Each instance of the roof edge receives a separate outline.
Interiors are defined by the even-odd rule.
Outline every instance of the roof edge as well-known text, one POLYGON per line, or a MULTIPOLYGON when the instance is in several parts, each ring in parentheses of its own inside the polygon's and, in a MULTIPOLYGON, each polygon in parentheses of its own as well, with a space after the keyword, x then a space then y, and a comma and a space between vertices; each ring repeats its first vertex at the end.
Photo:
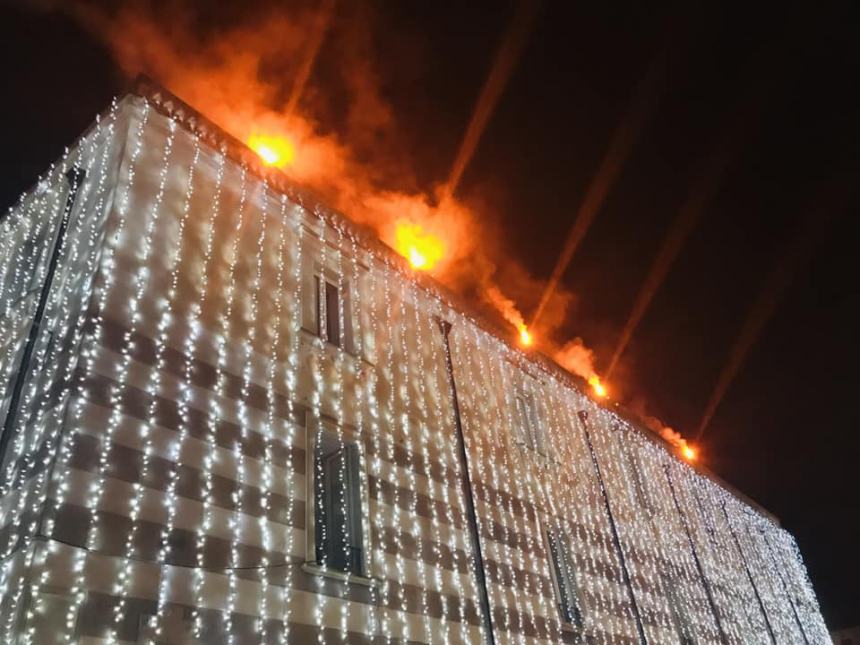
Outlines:
POLYGON ((664 448, 671 458, 708 479, 777 525, 782 525, 777 516, 703 465, 682 460, 674 446, 649 427, 634 413, 617 402, 612 406, 604 405, 589 395, 586 380, 567 371, 547 356, 535 350, 525 352, 511 341, 498 324, 476 310, 461 297, 426 273, 416 272, 409 267, 407 260, 382 241, 373 230, 352 220, 344 214, 328 205, 324 199, 311 190, 296 183, 279 170, 265 166, 256 154, 247 145, 180 98, 145 74, 139 74, 132 82, 127 93, 146 99, 162 114, 178 120, 187 129, 225 154, 245 164, 251 172, 319 218, 349 231, 359 243, 382 256, 384 260, 449 306, 470 318, 475 324, 512 350, 523 361, 536 366, 589 399, 596 405, 617 416, 646 439, 664 448))

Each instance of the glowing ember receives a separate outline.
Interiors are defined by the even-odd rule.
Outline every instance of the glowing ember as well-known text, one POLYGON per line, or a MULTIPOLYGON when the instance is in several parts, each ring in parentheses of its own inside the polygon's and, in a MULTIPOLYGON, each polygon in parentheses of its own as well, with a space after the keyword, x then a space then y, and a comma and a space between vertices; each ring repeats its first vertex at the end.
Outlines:
POLYGON ((283 168, 293 162, 295 158, 295 149, 292 143, 284 137, 254 134, 248 138, 248 146, 258 154, 265 164, 279 168, 283 168))
POLYGON ((532 337, 530 333, 525 325, 521 325, 519 328, 519 334, 521 345, 528 346, 532 344, 532 337))
POLYGON ((599 377, 595 374, 588 378, 588 383, 592 388, 596 395, 604 399, 608 394, 606 387, 602 383, 599 377))
POLYGON ((689 461, 694 461, 697 457, 697 451, 691 446, 684 444, 681 451, 685 459, 689 461))
POLYGON ((425 231, 420 225, 400 220, 396 225, 395 240, 395 247, 398 252, 409 260, 414 268, 422 270, 430 270, 444 256, 445 246, 442 240, 432 234, 425 231))

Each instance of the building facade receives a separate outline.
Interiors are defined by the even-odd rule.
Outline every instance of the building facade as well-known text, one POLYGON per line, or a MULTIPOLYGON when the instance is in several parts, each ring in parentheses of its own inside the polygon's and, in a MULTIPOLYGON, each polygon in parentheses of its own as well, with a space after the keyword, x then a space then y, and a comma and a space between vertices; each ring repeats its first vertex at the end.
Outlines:
POLYGON ((586 396, 564 372, 502 341, 429 279, 409 271, 396 255, 343 218, 263 169, 249 151, 166 91, 146 83, 114 104, 0 221, 0 550, 0 640, 4 643, 283 643, 287 642, 502 643, 827 643, 829 638, 795 541, 769 515, 676 457, 670 447, 586 396))

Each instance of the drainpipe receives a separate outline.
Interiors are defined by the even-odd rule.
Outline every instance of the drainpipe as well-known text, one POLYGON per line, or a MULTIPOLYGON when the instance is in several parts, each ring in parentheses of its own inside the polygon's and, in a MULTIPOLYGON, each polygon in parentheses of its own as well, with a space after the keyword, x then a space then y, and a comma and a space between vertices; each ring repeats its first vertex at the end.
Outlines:
POLYGON ((493 626, 482 553, 469 466, 463 431, 449 340, 449 336, 452 326, 450 322, 437 317, 436 319, 443 337, 447 371, 453 409, 456 433, 462 468, 464 473, 466 511, 475 555, 475 575, 480 591, 480 601, 485 624, 488 645, 495 645, 493 626))
POLYGON ((637 601, 632 586, 631 578, 628 570, 624 553, 621 544, 619 535, 599 465, 593 446, 587 424, 588 415, 586 410, 580 410, 577 414, 584 432, 587 445, 589 449, 592 462, 599 484, 604 505, 609 521, 614 545, 621 564, 623 577, 633 609, 635 619, 640 642, 643 645, 648 643, 637 601))
POLYGON ((30 370, 30 363, 41 331, 41 327, 60 253, 64 246, 67 229, 75 202, 86 173, 82 168, 73 167, 66 172, 65 176, 69 184, 69 190, 65 206, 49 261, 45 280, 42 286, 36 310, 30 327, 28 336, 14 384, 7 413, 0 436, 0 473, 5 469, 6 453, 16 431, 21 396, 30 370))
POLYGON ((752 587, 760 609, 762 614, 772 643, 776 644, 776 641, 773 630, 762 600, 752 575, 745 555, 738 538, 733 528, 725 506, 725 502, 722 502, 721 505, 729 530, 733 537, 738 551, 740 555, 750 583, 752 587))
POLYGON ((792 610, 796 622, 803 638, 805 644, 809 645, 809 641, 806 634, 787 584, 773 552, 764 530, 760 530, 764 541, 774 567, 780 579, 784 591, 792 610))
POLYGON ((668 464, 664 464, 664 469, 676 510, 679 516, 689 542, 690 549, 712 613, 722 642, 728 643, 712 593, 711 589, 698 556, 686 516, 680 506, 670 472, 670 468, 668 464))

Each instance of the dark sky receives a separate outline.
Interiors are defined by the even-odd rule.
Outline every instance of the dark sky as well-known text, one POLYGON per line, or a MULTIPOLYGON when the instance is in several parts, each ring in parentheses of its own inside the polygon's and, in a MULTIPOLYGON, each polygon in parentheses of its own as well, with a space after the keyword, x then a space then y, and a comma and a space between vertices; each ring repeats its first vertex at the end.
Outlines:
MULTIPOLYGON (((490 195, 494 220, 509 253, 542 278, 548 277, 586 188, 644 73, 662 51, 666 61, 654 112, 563 280, 578 298, 568 324, 570 336, 581 335, 595 350, 599 368, 606 366, 649 265, 699 170, 722 140, 731 137, 733 153, 724 176, 636 332, 619 371, 622 397, 642 396, 656 415, 689 435, 694 431, 729 351, 767 276, 802 223, 813 222, 809 260, 798 264, 788 288, 740 370, 702 441, 703 459, 708 466, 776 514, 798 540, 830 628, 860 624, 860 488, 858 474, 858 378, 860 313, 855 226, 860 196, 852 190, 860 171, 857 85, 860 74, 860 13, 853 3, 763 3, 642 6, 563 2, 547 3, 463 181, 461 191, 490 195)), ((373 46, 385 94, 412 149, 419 180, 431 183, 445 176, 515 4, 396 2, 371 4, 373 46)), ((63 13, 0 5, 3 95, 0 105, 0 205, 8 206, 127 83, 105 46, 63 13)), ((236 12, 207 13, 207 21, 237 20, 236 12)))

